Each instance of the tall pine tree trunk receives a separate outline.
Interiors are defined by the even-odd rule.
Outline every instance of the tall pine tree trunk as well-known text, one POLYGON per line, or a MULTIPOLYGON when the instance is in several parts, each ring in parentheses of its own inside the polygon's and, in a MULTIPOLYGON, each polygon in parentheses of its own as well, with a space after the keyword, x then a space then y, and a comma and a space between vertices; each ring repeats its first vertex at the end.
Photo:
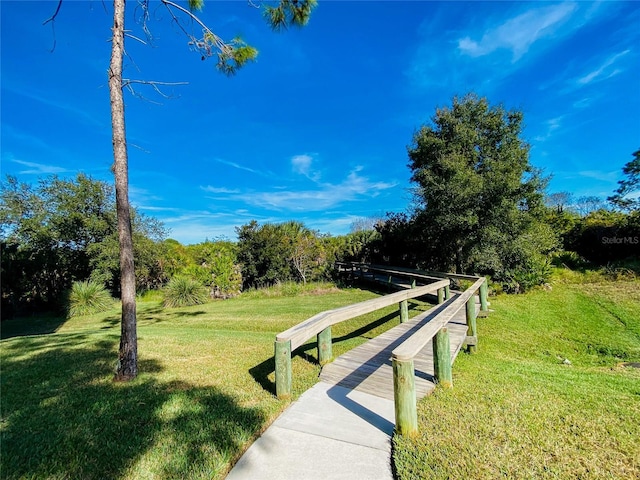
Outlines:
POLYGON ((128 192, 128 160, 126 140, 124 107, 122 83, 122 71, 124 48, 124 26, 125 0, 114 0, 114 20, 112 36, 112 50, 109 71, 109 84, 112 126, 112 139, 114 155, 113 169, 115 178, 116 200, 120 254, 121 296, 122 304, 121 333, 116 380, 128 380, 137 377, 137 337, 135 293, 136 293, 132 233, 128 192))

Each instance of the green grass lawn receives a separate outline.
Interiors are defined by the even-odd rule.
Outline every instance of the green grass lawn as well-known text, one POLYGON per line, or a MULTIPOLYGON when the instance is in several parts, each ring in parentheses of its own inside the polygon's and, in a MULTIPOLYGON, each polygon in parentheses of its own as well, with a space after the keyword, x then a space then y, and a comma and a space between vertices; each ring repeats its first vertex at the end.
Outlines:
MULTIPOLYGON (((119 310, 66 320, 51 316, 2 322, 1 361, 1 478, 104 479, 170 479, 222 478, 236 459, 288 404, 274 397, 273 349, 274 335, 321 311, 375 297, 373 293, 356 289, 322 288, 297 297, 252 293, 238 298, 187 308, 162 310, 159 301, 141 301, 138 307, 140 376, 131 383, 113 383, 119 338, 119 310)), ((397 308, 390 308, 334 327, 334 351, 337 355, 398 324, 397 308)), ((315 360, 315 343, 302 346, 293 360, 294 398, 315 384, 320 369, 315 360)))
POLYGON ((440 390, 418 403, 420 434, 415 438, 394 438, 394 457, 399 479, 635 479, 640 478, 640 370, 623 364, 640 361, 640 283, 636 282, 555 284, 551 291, 541 290, 518 296, 500 296, 491 300, 494 313, 478 322, 480 344, 476 355, 459 355, 454 367, 454 388, 447 391, 440 390))
MULTIPOLYGON (((274 398, 273 343, 275 334, 321 311, 375 297, 370 291, 314 288, 296 297, 254 292, 237 298, 188 308, 162 309, 158 297, 139 302, 140 377, 130 383, 113 383, 119 336, 119 312, 117 308, 97 315, 69 319, 45 317, 2 322, 1 361, 0 474, 1 478, 101 479, 222 479, 235 460, 288 404, 274 398)), ((492 297, 492 316, 478 321, 480 343, 477 355, 460 355, 454 366, 454 389, 437 392, 419 403, 420 436, 394 439, 394 457, 400 480, 423 478, 481 479, 508 478, 640 478, 640 370, 622 364, 640 361, 640 282, 558 284, 550 291, 539 290, 525 295, 492 297)), ((397 308, 392 307, 333 327, 335 356, 398 324, 397 308)), ((300 348, 293 360, 293 389, 295 398, 315 383, 319 372, 314 341, 300 348)), ((414 313, 425 306, 412 303, 414 313)))

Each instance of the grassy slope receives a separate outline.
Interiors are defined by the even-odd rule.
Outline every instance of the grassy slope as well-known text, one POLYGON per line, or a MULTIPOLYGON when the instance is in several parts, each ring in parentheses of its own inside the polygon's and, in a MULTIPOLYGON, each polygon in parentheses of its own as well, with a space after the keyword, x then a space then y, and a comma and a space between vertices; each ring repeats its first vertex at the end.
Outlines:
MULTIPOLYGON (((139 346, 141 375, 132 383, 120 384, 112 382, 119 338, 119 313, 117 309, 98 315, 76 318, 60 324, 60 319, 42 319, 34 326, 4 321, 0 354, 2 362, 1 478, 151 478, 222 478, 236 457, 287 405, 273 396, 273 342, 275 334, 321 311, 374 297, 373 293, 357 290, 346 290, 320 295, 277 298, 241 298, 189 308, 162 310, 157 302, 140 302, 139 307, 139 346), (57 328, 57 332, 42 335, 16 336, 24 327, 45 332, 57 328)), ((338 341, 333 350, 338 354, 397 324, 397 308, 351 321, 333 330, 338 341)), ((302 346, 293 363, 295 397, 316 383, 319 368, 315 363, 315 345, 302 346)))
POLYGON ((454 368, 454 389, 438 392, 419 403, 420 434, 416 439, 396 438, 394 457, 400 479, 472 478, 476 479, 519 478, 640 479, 640 370, 622 366, 624 362, 640 362, 640 282, 619 282, 577 285, 556 285, 552 291, 535 291, 523 296, 502 296, 491 300, 496 313, 479 321, 480 346, 478 355, 459 357, 454 368))
MULTIPOLYGON (((371 298, 373 294, 355 290, 312 296, 280 298, 248 297, 189 308, 162 311, 157 302, 142 302, 139 308, 141 376, 130 384, 112 383, 119 331, 117 310, 66 321, 45 318, 29 323, 30 337, 15 336, 25 325, 3 322, 0 349, 2 363, 1 478, 222 478, 235 457, 287 405, 273 397, 273 335, 322 310, 371 298)), ((421 436, 414 440, 398 439, 395 446, 395 458, 400 478, 637 478, 640 472, 640 371, 620 366, 621 361, 640 361, 640 284, 566 285, 547 292, 493 299, 494 315, 478 322, 481 342, 478 355, 459 357, 454 368, 455 389, 440 392, 420 402, 421 436), (572 365, 561 363, 567 357, 572 365)), ((334 327, 334 354, 339 354, 397 324, 396 308, 334 327)), ((294 395, 298 395, 315 383, 319 369, 314 362, 315 350, 311 344, 303 347, 294 360, 294 395)))

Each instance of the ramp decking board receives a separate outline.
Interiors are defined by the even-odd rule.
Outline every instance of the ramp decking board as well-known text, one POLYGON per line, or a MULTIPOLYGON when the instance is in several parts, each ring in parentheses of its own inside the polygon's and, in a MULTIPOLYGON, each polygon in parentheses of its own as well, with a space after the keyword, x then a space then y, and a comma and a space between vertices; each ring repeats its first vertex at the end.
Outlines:
MULTIPOLYGON (((320 382, 356 390, 383 398, 393 400, 394 396, 391 356, 392 351, 422 326, 436 316, 442 309, 443 305, 438 305, 422 314, 397 326, 342 355, 323 367, 320 376, 320 382)), ((421 398, 432 392, 435 387, 434 378, 432 345, 430 341, 414 359, 416 396, 421 398)), ((467 329, 464 307, 447 323, 450 339, 452 363, 459 352, 466 337, 467 329)), ((479 309, 476 304, 476 313, 479 309)))

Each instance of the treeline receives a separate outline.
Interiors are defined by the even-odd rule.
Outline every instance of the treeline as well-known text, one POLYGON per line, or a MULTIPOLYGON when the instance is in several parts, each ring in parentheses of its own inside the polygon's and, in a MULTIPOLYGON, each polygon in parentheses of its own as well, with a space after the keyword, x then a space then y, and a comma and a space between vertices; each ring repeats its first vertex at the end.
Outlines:
MULTIPOLYGON (((522 138, 523 114, 472 95, 454 99, 451 106, 437 109, 430 122, 417 130, 408 149, 414 200, 411 210, 357 225, 349 235, 326 236, 295 221, 264 225, 253 221, 236 229, 237 241, 220 240, 185 246, 169 238, 161 222, 132 210, 136 283, 138 291, 161 289, 174 279, 184 279, 206 290, 208 297, 225 298, 246 289, 263 287, 289 281, 305 282, 331 278, 335 261, 355 261, 490 276, 498 290, 519 293, 549 280, 552 262, 569 263, 573 266, 602 265, 623 261, 637 269, 640 244, 640 151, 623 167, 624 178, 608 201, 591 198, 576 208, 565 193, 545 195, 548 179, 529 164, 529 146, 522 138)), ((3 184, 0 199, 0 236, 2 252, 2 318, 19 313, 56 308, 73 282, 89 279, 107 288, 113 296, 119 296, 119 259, 114 194, 112 186, 81 174, 72 180, 50 176, 33 187, 9 176, 3 184)))
MULTIPOLYGON (((63 179, 53 175, 43 179, 36 185, 19 182, 15 177, 7 177, 0 192, 0 214, 2 317, 61 308, 64 295, 75 281, 91 280, 105 286, 115 298, 119 296, 119 251, 113 186, 80 173, 75 179, 63 179)), ((242 289, 262 287, 288 281, 306 282, 331 278, 333 263, 338 260, 367 260, 362 254, 373 232, 358 232, 338 237, 323 235, 295 221, 260 225, 254 221, 237 229, 238 241, 220 240, 185 246, 167 236, 166 230, 160 221, 132 210, 136 283, 138 292, 163 288, 171 279, 182 277, 194 280, 207 289, 211 298, 224 298, 238 294, 242 289)))

